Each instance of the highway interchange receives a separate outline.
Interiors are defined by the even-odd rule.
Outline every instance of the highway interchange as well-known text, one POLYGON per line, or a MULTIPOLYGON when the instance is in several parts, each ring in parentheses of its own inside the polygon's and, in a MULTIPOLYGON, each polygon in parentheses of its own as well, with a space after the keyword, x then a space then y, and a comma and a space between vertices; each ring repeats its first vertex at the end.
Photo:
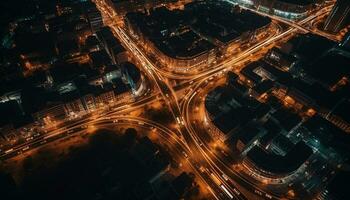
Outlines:
POLYGON ((123 28, 114 23, 114 19, 118 14, 103 0, 95 0, 96 4, 105 17, 109 17, 113 23, 108 24, 122 43, 136 60, 150 83, 150 89, 144 92, 131 103, 126 105, 109 108, 103 110, 64 124, 53 130, 4 151, 0 155, 1 159, 7 159, 63 138, 74 137, 85 132, 91 127, 100 128, 114 126, 118 124, 127 124, 133 126, 145 127, 151 129, 156 129, 162 138, 170 143, 174 144, 172 154, 184 157, 192 168, 197 177, 207 185, 207 189, 212 195, 213 199, 249 199, 253 198, 270 199, 292 199, 293 197, 286 195, 285 191, 268 190, 252 178, 244 176, 225 160, 225 155, 215 152, 208 142, 207 136, 199 131, 203 123, 197 116, 199 112, 203 112, 203 99, 208 90, 208 84, 216 85, 224 77, 227 71, 238 71, 248 63, 260 58, 271 48, 292 37, 298 33, 312 32, 310 28, 315 22, 325 16, 330 10, 332 3, 320 9, 316 10, 308 17, 296 22, 290 22, 271 16, 273 23, 270 34, 242 51, 200 71, 184 73, 174 72, 156 66, 142 48, 129 35, 123 28), (129 115, 133 111, 142 109, 153 102, 164 101, 177 123, 177 131, 173 130, 161 124, 147 119, 129 115), (283 28, 279 24, 287 25, 289 28, 283 28))

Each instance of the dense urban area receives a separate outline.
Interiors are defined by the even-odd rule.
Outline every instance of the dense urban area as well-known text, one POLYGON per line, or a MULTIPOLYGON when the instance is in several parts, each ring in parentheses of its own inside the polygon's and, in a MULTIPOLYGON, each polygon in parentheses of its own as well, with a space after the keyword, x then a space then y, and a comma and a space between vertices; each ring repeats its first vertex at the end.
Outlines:
POLYGON ((248 200, 272 199, 277 200, 345 200, 350 197, 349 184, 350 172, 350 31, 350 0, 1 0, 0 9, 0 199, 77 200, 227 200, 231 199, 248 200))

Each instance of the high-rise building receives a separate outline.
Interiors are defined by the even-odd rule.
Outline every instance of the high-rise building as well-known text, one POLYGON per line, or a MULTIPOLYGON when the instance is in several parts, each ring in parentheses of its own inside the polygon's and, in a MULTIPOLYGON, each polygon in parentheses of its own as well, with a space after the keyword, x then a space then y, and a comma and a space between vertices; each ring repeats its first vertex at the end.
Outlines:
POLYGON ((330 14, 326 20, 324 26, 324 30, 328 32, 336 33, 347 26, 350 22, 350 1, 348 0, 338 0, 332 9, 332 10, 330 14))

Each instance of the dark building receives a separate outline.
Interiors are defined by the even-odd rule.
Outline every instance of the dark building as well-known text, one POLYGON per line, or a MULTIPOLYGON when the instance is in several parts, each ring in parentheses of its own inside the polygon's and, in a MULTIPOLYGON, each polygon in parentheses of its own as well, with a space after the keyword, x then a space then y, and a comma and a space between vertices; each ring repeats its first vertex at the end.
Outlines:
POLYGON ((166 4, 171 3, 175 3, 178 1, 176 0, 111 0, 111 2, 118 13, 122 15, 128 12, 131 12, 139 10, 150 9, 166 4))
POLYGON ((255 40, 259 36, 264 34, 266 29, 270 26, 271 22, 269 18, 260 16, 250 11, 235 8, 231 9, 231 5, 223 2, 201 1, 196 1, 185 5, 183 10, 170 10, 164 7, 157 8, 150 10, 148 14, 140 12, 131 12, 126 14, 125 21, 126 28, 131 34, 131 36, 143 43, 146 49, 157 55, 159 61, 176 70, 185 71, 189 68, 204 67, 213 62, 217 58, 217 54, 235 51, 238 45, 244 43, 255 40))
POLYGON ((65 33, 67 34, 61 34, 58 38, 56 43, 56 47, 57 55, 59 55, 62 59, 66 59, 74 57, 80 55, 80 47, 78 42, 78 36, 75 34, 69 33, 65 33))
POLYGON ((289 133, 296 129, 300 124, 302 121, 301 117, 287 109, 281 108, 272 114, 272 119, 279 124, 280 127, 284 132, 289 133))
POLYGON ((266 105, 259 102, 253 98, 246 96, 241 92, 244 90, 244 86, 240 85, 237 81, 236 84, 231 83, 230 85, 223 87, 218 87, 209 93, 206 98, 205 103, 207 118, 211 121, 213 130, 211 134, 222 141, 224 141, 231 137, 232 134, 240 129, 246 125, 253 120, 257 121, 261 120, 266 117, 270 109, 270 107, 266 105))
POLYGON ((114 64, 119 64, 128 60, 127 52, 125 48, 121 45, 121 43, 113 34, 112 30, 108 27, 103 27, 99 30, 101 31, 96 32, 96 35, 98 39, 105 49, 110 57, 111 57, 113 65, 114 64))
POLYGON ((304 65, 299 68, 299 72, 301 72, 302 76, 307 77, 308 80, 312 82, 316 82, 328 89, 334 91, 338 89, 347 84, 347 82, 350 76, 350 68, 349 70, 350 59, 348 56, 335 52, 331 52, 309 65, 304 65))
POLYGON ((112 64, 112 60, 110 58, 108 54, 105 50, 99 50, 101 51, 97 51, 89 53, 90 63, 90 65, 92 68, 101 70, 105 67, 112 64))
POLYGON ((312 149, 303 142, 299 142, 284 156, 283 156, 268 152, 265 150, 257 146, 253 147, 248 153, 245 162, 254 165, 259 171, 268 176, 280 176, 287 175, 291 174, 296 171, 304 164, 313 153, 312 149))
POLYGON ((239 77, 238 75, 231 71, 229 71, 227 75, 227 84, 230 85, 235 84, 237 81, 239 77))
POLYGON ((262 82, 250 89, 250 95, 257 99, 261 99, 266 98, 268 93, 272 92, 274 88, 274 82, 270 80, 266 80, 262 82))
POLYGON ((293 56, 304 63, 314 62, 316 60, 321 57, 336 45, 336 43, 335 42, 323 37, 316 35, 308 33, 308 34, 299 35, 299 36, 293 38, 286 43, 282 45, 281 51, 286 54, 292 55, 293 56))
POLYGON ((330 32, 336 33, 347 26, 350 22, 350 1, 348 0, 337 0, 337 1, 332 10, 330 14, 326 20, 324 26, 324 30, 330 32))
POLYGON ((255 7, 261 11, 264 12, 269 13, 285 18, 289 19, 294 20, 306 17, 308 13, 312 10, 315 5, 320 0, 232 0, 240 4, 246 6, 255 7))
POLYGON ((337 152, 344 157, 350 157, 350 145, 349 147, 350 141, 350 135, 345 132, 330 122, 320 116, 316 115, 305 122, 303 125, 304 130, 315 136, 320 142, 322 144, 328 147, 333 149, 337 152))
POLYGON ((90 52, 99 51, 101 49, 100 44, 96 36, 92 35, 90 37, 89 35, 85 41, 85 48, 90 52))
POLYGON ((236 145, 235 148, 244 155, 255 145, 254 143, 263 135, 265 135, 266 131, 267 130, 263 128, 254 123, 250 123, 250 124, 246 126, 239 131, 235 134, 236 141, 236 145))
POLYGON ((283 71, 290 71, 290 70, 297 61, 297 58, 292 55, 290 55, 286 53, 275 47, 269 51, 265 57, 265 61, 270 64, 279 69, 283 71))
POLYGON ((270 119, 263 124, 263 128, 267 130, 267 133, 260 138, 259 141, 261 147, 265 149, 269 149, 268 148, 275 139, 276 138, 280 135, 279 134, 281 131, 282 130, 278 124, 271 119, 270 119))
POLYGON ((329 192, 332 199, 337 200, 347 199, 349 197, 350 193, 350 192, 347 186, 348 185, 348 181, 350 177, 350 173, 349 172, 344 170, 344 171, 339 172, 330 183, 328 187, 329 192))
POLYGON ((101 27, 103 27, 103 21, 102 16, 98 9, 94 6, 91 6, 87 13, 88 18, 91 28, 92 31, 95 32, 99 30, 100 30, 101 27))
POLYGON ((54 38, 52 34, 47 32, 43 33, 33 34, 26 31, 18 32, 15 37, 15 41, 16 49, 19 52, 22 65, 25 69, 37 69, 49 65, 55 58, 56 52, 55 54, 54 38))

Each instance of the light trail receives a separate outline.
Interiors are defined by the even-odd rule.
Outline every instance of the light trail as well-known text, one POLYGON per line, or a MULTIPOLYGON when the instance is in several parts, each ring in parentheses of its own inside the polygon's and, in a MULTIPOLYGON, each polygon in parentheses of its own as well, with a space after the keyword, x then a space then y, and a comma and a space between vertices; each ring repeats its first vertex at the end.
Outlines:
MULTIPOLYGON (((149 126, 155 127, 163 133, 167 133, 167 137, 171 138, 179 144, 181 152, 186 152, 189 157, 188 161, 198 176, 208 185, 208 189, 216 199, 226 199, 222 196, 222 192, 226 193, 228 198, 231 199, 231 195, 238 199, 248 199, 238 189, 234 184, 230 184, 221 176, 225 174, 229 175, 228 180, 240 184, 251 189, 253 194, 256 190, 262 192, 259 188, 250 181, 233 170, 215 154, 211 152, 209 147, 204 143, 200 135, 191 124, 190 115, 191 114, 190 105, 198 95, 198 91, 204 82, 217 75, 224 75, 227 70, 237 69, 237 65, 250 61, 250 57, 275 44, 291 37, 300 31, 306 32, 311 30, 304 28, 307 24, 315 20, 329 12, 329 8, 325 7, 314 14, 296 23, 286 22, 276 18, 274 20, 282 22, 292 27, 284 31, 277 28, 275 33, 271 36, 247 49, 236 56, 221 63, 211 66, 197 74, 191 74, 187 75, 171 73, 161 70, 155 66, 126 33, 123 29, 114 24, 109 24, 112 29, 124 45, 141 64, 143 70, 155 84, 159 90, 148 97, 139 99, 128 106, 122 106, 113 110, 99 114, 96 119, 89 118, 85 118, 66 126, 61 127, 47 134, 16 147, 7 150, 5 154, 0 155, 1 158, 6 157, 27 148, 31 145, 45 145, 51 139, 67 137, 85 130, 85 127, 92 125, 99 127, 100 124, 108 124, 113 122, 113 120, 125 120, 127 124, 136 122, 139 126, 139 122, 149 126), (159 94, 168 106, 174 118, 178 123, 181 136, 177 133, 158 123, 145 119, 129 116, 120 116, 119 113, 129 112, 137 109, 157 100, 159 94), (221 184, 217 186, 213 185, 213 180, 207 177, 200 172, 197 166, 199 164, 207 168, 219 179, 221 184), (165 77, 185 81, 175 88, 171 87, 165 77), (176 93, 189 87, 192 88, 184 97, 181 102, 181 107, 176 93)), ((98 8, 106 15, 113 19, 116 15, 113 9, 100 0, 95 1, 98 8)), ((279 196, 273 194, 273 198, 277 199, 279 196)))

